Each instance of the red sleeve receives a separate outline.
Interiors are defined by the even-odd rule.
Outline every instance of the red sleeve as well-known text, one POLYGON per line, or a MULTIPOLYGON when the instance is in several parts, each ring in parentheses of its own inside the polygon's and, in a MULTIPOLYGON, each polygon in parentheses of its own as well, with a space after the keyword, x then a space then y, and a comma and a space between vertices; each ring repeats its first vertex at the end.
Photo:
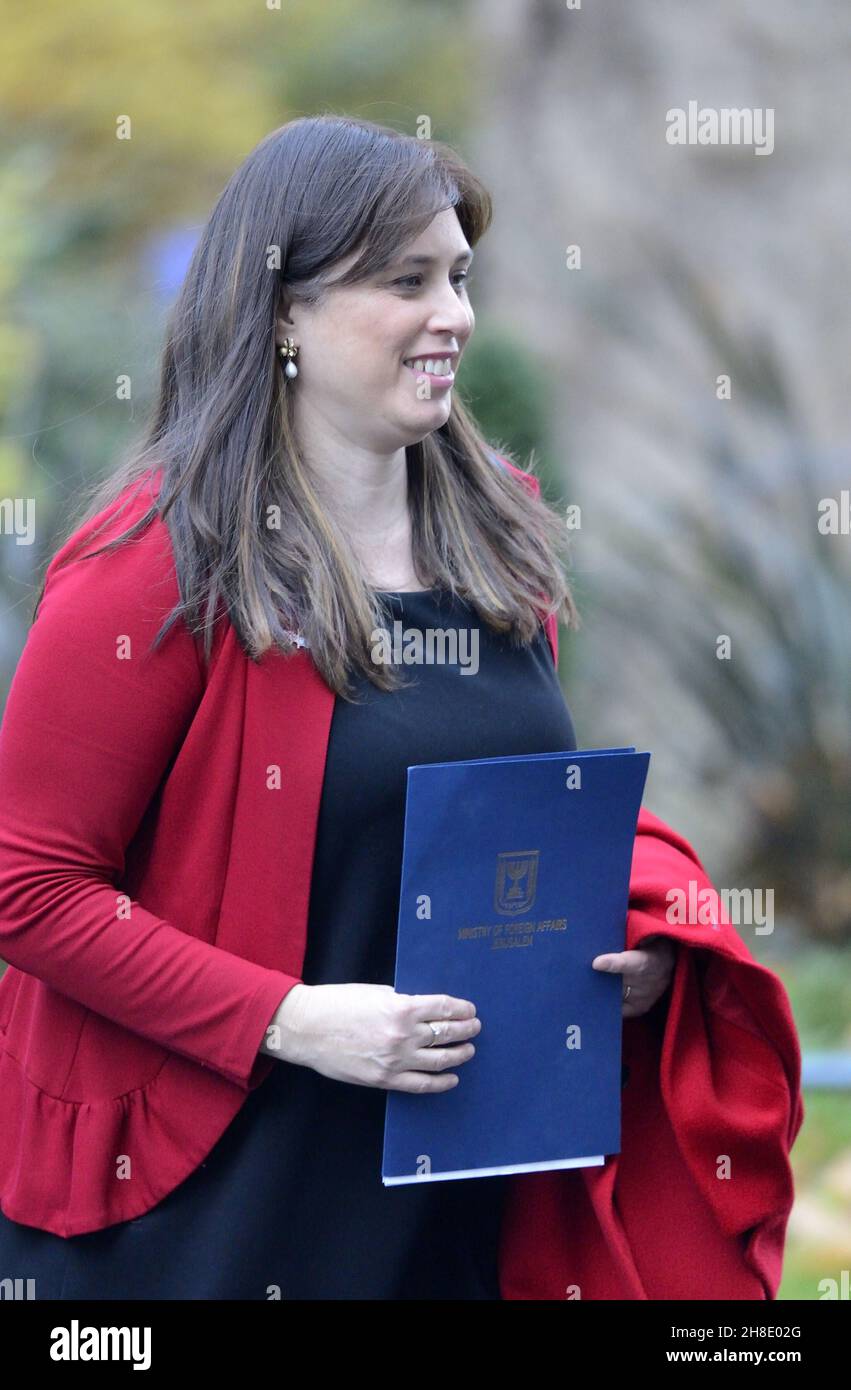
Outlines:
MULTIPOLYGON (((179 596, 168 529, 157 517, 141 536, 104 555, 57 564, 84 531, 77 532, 49 565, 45 591, 13 679, 0 731, 0 958, 95 1012, 250 1089, 258 1051, 274 1011, 297 979, 254 963, 189 934, 132 900, 128 915, 117 915, 126 851, 187 730, 203 692, 201 653, 184 625, 177 623, 154 654, 147 653, 152 639, 179 596)), ((136 503, 79 552, 84 554, 125 529, 146 510, 136 503)))

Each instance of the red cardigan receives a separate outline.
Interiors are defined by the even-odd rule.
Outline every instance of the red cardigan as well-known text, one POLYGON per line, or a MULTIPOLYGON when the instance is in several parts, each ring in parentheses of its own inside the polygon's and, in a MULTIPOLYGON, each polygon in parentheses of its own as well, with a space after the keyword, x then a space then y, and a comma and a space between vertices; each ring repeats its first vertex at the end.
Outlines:
MULTIPOLYGON (((57 564, 95 524, 79 529, 49 565, 44 596, 15 673, 0 731, 0 957, 10 964, 0 985, 0 1205, 7 1218, 67 1236, 102 1228, 147 1212, 201 1164, 253 1088, 279 1063, 258 1051, 271 1016, 302 971, 315 835, 334 696, 303 647, 289 657, 271 651, 257 664, 243 656, 231 625, 221 623, 206 679, 198 641, 177 623, 156 656, 146 649, 179 595, 169 533, 158 517, 137 540, 108 555, 57 564)), ((667 889, 711 883, 689 843, 643 807, 635 841, 627 923, 628 946, 660 932, 681 942, 669 1002, 625 1024, 622 1151, 598 1167, 512 1177, 499 1250, 503 1298, 600 1299, 773 1298, 779 1281, 785 1229, 794 1193, 788 1153, 802 1121, 799 1048, 786 994, 779 978, 754 960, 731 925, 679 926, 666 923, 667 889), (717 1177, 723 1154, 729 1157, 730 1177, 717 1177)), ((156 493, 157 472, 94 543, 100 545, 140 516, 156 493)), ((551 618, 545 626, 556 658, 557 628, 551 618)))

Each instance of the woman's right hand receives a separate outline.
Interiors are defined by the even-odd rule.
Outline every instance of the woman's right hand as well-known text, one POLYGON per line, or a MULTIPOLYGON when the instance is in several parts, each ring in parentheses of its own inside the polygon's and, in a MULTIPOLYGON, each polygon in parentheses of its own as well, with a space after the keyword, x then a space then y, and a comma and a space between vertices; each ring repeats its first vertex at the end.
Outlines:
POLYGON ((360 983, 309 986, 299 982, 288 991, 271 1022, 281 1028, 280 1045, 262 1049, 285 1060, 310 1067, 328 1077, 350 1083, 419 1094, 443 1092, 453 1088, 460 1078, 446 1069, 458 1066, 473 1057, 476 1047, 468 1040, 482 1028, 473 1002, 443 994, 413 995, 398 993, 390 986, 360 983), (435 1036, 428 1022, 434 1022, 441 1032, 429 1047, 435 1036))

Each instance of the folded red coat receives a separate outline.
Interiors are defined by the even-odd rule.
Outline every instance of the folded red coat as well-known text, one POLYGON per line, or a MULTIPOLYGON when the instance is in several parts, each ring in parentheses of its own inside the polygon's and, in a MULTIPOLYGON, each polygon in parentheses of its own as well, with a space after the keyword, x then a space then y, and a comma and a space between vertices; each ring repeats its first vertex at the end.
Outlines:
POLYGON ((794 1195, 789 1154, 803 1119, 799 1048, 787 995, 778 977, 753 959, 733 926, 725 920, 714 926, 670 925, 669 889, 711 885, 690 844, 645 808, 639 816, 631 876, 626 945, 632 950, 649 936, 664 935, 679 944, 670 997, 642 1017, 624 1021, 623 1054, 627 1079, 623 1091, 621 1151, 602 1167, 529 1175, 514 1182, 502 1234, 501 1288, 504 1299, 773 1299, 780 1281, 785 1233, 794 1195))

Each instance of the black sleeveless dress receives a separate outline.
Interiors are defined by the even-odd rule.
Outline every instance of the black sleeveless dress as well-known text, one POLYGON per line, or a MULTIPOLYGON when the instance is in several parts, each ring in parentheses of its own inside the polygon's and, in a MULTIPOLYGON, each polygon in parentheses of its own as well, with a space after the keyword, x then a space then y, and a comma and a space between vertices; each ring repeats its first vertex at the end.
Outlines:
MULTIPOLYGON (((310 1069, 281 1061, 248 1099, 204 1162, 157 1206, 140 1218, 67 1239, 0 1217, 0 1277, 34 1279, 36 1299, 498 1299, 497 1249, 507 1176, 384 1187, 381 1178, 386 1090, 334 1081, 310 1069)), ((407 765, 416 763, 575 749, 574 730, 542 627, 528 647, 511 646, 459 598, 437 589, 386 594, 386 627, 459 629, 458 663, 401 665, 404 688, 382 693, 362 677, 353 682, 357 704, 336 700, 325 768, 311 886, 307 951, 301 976, 307 984, 359 982, 393 985, 407 765)))

